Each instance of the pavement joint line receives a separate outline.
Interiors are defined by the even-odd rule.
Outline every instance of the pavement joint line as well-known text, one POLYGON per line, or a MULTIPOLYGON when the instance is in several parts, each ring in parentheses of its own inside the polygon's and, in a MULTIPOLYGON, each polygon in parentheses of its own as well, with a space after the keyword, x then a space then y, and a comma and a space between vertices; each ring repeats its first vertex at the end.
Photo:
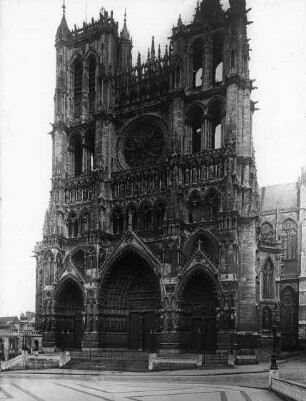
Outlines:
POLYGON ((221 391, 220 394, 221 401, 228 401, 228 399, 225 392, 223 391, 221 391))
POLYGON ((6 398, 7 399, 13 399, 14 397, 5 390, 2 388, 4 387, 0 387, 0 391, 6 398))
POLYGON ((245 401, 252 401, 252 400, 248 394, 244 391, 240 391, 240 395, 241 394, 245 401))
POLYGON ((14 383, 12 383, 12 385, 32 398, 37 401, 45 401, 45 400, 37 396, 33 393, 29 391, 14 383))
POLYGON ((113 401, 113 399, 108 398, 94 394, 72 387, 58 383, 54 383, 55 385, 63 387, 68 389, 73 390, 77 392, 92 396, 92 397, 97 398, 101 400, 101 399, 105 401, 113 401))

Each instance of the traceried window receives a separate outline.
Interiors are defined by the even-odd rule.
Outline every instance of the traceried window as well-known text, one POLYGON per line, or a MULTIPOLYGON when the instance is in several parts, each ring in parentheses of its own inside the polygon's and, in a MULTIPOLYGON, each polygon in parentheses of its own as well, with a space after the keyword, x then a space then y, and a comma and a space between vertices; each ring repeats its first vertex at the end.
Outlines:
POLYGON ((263 224, 261 228, 261 235, 260 237, 263 242, 270 243, 274 242, 274 237, 273 226, 269 223, 267 222, 263 224))
POLYGON ((274 267, 272 262, 269 258, 265 263, 264 268, 262 274, 262 280, 263 278, 262 285, 262 295, 263 299, 273 299, 275 295, 275 290, 274 292, 275 286, 275 280, 274 267))
POLYGON ((295 222, 291 219, 287 219, 283 222, 281 236, 281 240, 283 256, 285 260, 295 260, 297 257, 297 226, 295 222))

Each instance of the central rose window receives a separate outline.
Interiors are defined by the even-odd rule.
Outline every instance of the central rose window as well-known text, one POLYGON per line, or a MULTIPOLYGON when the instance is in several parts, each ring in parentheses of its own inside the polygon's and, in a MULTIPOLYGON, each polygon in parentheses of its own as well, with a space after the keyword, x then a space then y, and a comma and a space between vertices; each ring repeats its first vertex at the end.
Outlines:
POLYGON ((164 135, 162 129, 157 125, 149 122, 135 127, 128 133, 124 143, 123 152, 125 161, 130 167, 135 168, 144 166, 156 163, 161 157, 164 151, 165 143, 164 135))

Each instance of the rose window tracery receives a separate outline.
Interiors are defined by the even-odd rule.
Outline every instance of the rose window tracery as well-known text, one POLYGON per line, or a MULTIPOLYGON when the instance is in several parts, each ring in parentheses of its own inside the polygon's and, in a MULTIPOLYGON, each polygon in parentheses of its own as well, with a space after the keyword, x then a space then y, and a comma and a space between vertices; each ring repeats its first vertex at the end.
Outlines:
POLYGON ((161 157, 163 153, 165 145, 165 141, 163 133, 160 127, 152 123, 148 123, 137 127, 135 129, 129 132, 125 141, 123 151, 125 160, 128 165, 135 168, 156 163, 161 157))

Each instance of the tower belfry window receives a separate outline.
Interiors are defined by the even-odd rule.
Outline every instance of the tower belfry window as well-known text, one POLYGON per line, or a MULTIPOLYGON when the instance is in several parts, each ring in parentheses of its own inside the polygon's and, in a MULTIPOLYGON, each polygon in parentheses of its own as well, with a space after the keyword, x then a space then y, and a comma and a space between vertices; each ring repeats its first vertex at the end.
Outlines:
POLYGON ((214 85, 220 83, 222 83, 223 79, 223 57, 224 39, 222 34, 217 32, 214 36, 213 41, 213 83, 214 85))
POLYGON ((83 68, 82 63, 78 58, 75 62, 74 67, 74 116, 75 118, 79 118, 81 114, 82 96, 82 84, 83 68))
POLYGON ((203 80, 203 52, 204 52, 203 48, 204 48, 202 40, 198 39, 193 43, 193 87, 194 89, 199 88, 202 86, 203 80))
POLYGON ((89 97, 89 111, 92 112, 94 111, 95 96, 96 90, 96 61, 94 56, 92 56, 89 61, 88 80, 89 85, 88 89, 89 97))
POLYGON ((82 159, 83 155, 82 142, 81 138, 78 136, 74 136, 72 140, 71 139, 70 151, 71 159, 70 161, 71 175, 78 176, 82 174, 82 159))
POLYGON ((193 153, 197 153, 201 151, 201 131, 202 133, 201 124, 202 126, 201 121, 199 114, 197 113, 193 121, 192 130, 192 151, 193 153))
POLYGON ((211 149, 218 149, 222 147, 222 127, 223 111, 223 107, 221 103, 219 102, 215 102, 210 108, 209 112, 210 122, 209 126, 208 127, 208 148, 211 149))
POLYGON ((86 171, 92 171, 94 168, 95 147, 95 132, 96 131, 92 130, 86 135, 85 144, 85 159, 84 159, 86 171))

